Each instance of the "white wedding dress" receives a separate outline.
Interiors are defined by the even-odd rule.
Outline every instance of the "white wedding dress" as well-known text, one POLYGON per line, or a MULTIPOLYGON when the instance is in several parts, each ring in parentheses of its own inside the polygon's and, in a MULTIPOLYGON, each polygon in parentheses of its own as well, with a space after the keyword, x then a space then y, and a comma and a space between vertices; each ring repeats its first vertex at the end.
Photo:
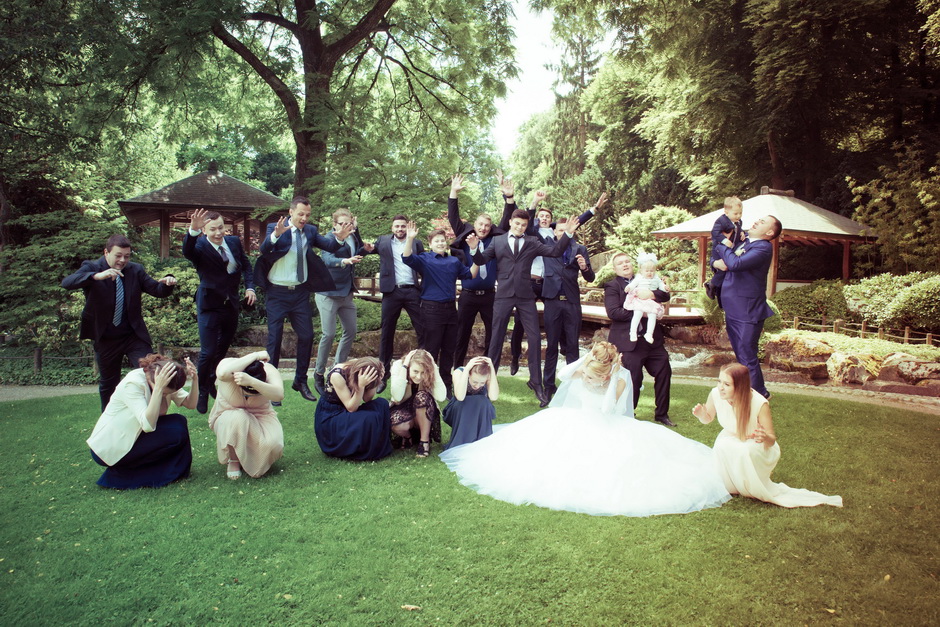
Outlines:
POLYGON ((629 373, 622 368, 606 390, 592 391, 579 379, 570 379, 584 358, 559 371, 563 383, 548 408, 512 424, 495 426, 492 436, 443 451, 440 457, 459 478, 460 482, 476 491, 513 504, 534 504, 545 508, 597 515, 645 516, 690 512, 719 506, 731 498, 717 471, 712 448, 684 437, 660 424, 635 420, 626 402, 633 397, 629 373), (626 381, 623 393, 616 398, 616 380, 626 381))

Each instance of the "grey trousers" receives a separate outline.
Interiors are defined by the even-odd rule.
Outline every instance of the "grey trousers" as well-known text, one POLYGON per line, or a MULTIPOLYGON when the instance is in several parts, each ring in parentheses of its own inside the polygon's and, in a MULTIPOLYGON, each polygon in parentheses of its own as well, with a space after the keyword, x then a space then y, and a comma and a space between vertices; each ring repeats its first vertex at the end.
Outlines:
POLYGON ((318 347, 315 368, 315 375, 325 375, 326 366, 336 333, 337 316, 343 328, 343 332, 339 342, 335 358, 334 365, 346 361, 348 357, 357 332, 357 312, 353 294, 351 291, 347 296, 328 296, 318 293, 314 295, 320 318, 322 335, 318 347))

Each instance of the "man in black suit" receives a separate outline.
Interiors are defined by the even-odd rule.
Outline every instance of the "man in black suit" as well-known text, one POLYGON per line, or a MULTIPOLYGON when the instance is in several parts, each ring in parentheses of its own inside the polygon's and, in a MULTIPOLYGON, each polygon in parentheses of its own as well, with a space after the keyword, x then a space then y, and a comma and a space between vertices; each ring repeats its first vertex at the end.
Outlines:
POLYGON ((132 368, 137 368, 140 359, 153 352, 152 341, 142 316, 141 293, 145 292, 155 297, 168 297, 176 283, 176 278, 169 274, 157 281, 150 277, 140 264, 130 262, 131 244, 124 235, 114 234, 107 241, 102 258, 83 262, 79 270, 64 279, 60 285, 67 290, 84 289, 85 304, 81 319, 80 339, 92 339, 99 372, 99 393, 103 412, 121 377, 121 367, 126 354, 132 368))
MULTIPOLYGON (((608 338, 621 352, 623 366, 630 371, 633 385, 634 410, 638 404, 644 367, 654 379, 655 411, 655 420, 667 426, 676 426, 669 418, 671 367, 664 343, 664 334, 660 323, 655 326, 652 345, 644 339, 647 321, 645 317, 640 324, 638 341, 630 341, 630 328, 633 315, 643 315, 623 307, 626 296, 625 288, 634 277, 633 262, 626 253, 617 253, 611 261, 617 277, 605 285, 605 306, 611 325, 608 338)), ((669 292, 642 290, 637 295, 641 298, 654 298, 659 302, 667 302, 670 297, 669 292)))
POLYGON ((243 277, 246 285, 245 302, 249 307, 256 302, 251 265, 237 236, 225 236, 225 225, 221 214, 203 209, 194 210, 189 229, 183 241, 183 254, 194 265, 200 278, 200 283, 195 296, 200 342, 200 352, 197 364, 197 373, 199 380, 199 397, 196 408, 199 413, 206 413, 208 406, 208 395, 214 392, 215 371, 218 364, 225 356, 236 333, 240 306, 239 299, 239 288, 243 277))
POLYGON ((307 223, 312 211, 307 197, 298 196, 292 200, 288 217, 281 217, 277 223, 269 224, 260 247, 261 255, 256 264, 254 275, 255 283, 265 290, 268 331, 267 351, 272 365, 278 367, 285 318, 289 318, 297 336, 296 367, 292 388, 308 401, 317 401, 307 383, 314 336, 310 299, 311 293, 333 290, 336 286, 325 264, 315 252, 314 247, 333 253, 344 247, 347 252, 339 256, 349 256, 348 249, 340 242, 353 231, 351 225, 340 233, 340 240, 320 235, 316 226, 307 223))
MULTIPOLYGON (((397 215, 392 219, 391 233, 379 237, 371 248, 366 244, 364 252, 380 254, 380 266, 379 289, 382 294, 381 311, 381 331, 379 357, 385 367, 385 377, 379 386, 378 392, 384 390, 388 380, 394 348, 394 337, 398 320, 403 309, 409 314, 420 347, 423 329, 420 313, 420 292, 418 288, 418 273, 406 264, 402 258, 406 237, 408 220, 406 216, 397 215)), ((415 239, 412 248, 411 254, 419 254, 425 251, 421 240, 415 239)))
POLYGON ((498 284, 494 305, 494 329, 487 355, 498 369, 508 323, 514 309, 518 310, 528 343, 529 386, 543 407, 549 404, 542 385, 540 350, 539 320, 530 276, 532 262, 536 256, 558 257, 563 254, 579 224, 578 218, 574 216, 565 224, 565 232, 554 246, 541 243, 538 237, 525 234, 529 219, 527 211, 517 209, 512 215, 509 233, 495 238, 492 246, 482 251, 473 250, 473 261, 481 267, 495 257, 497 261, 498 284))
MULTIPOLYGON (((555 379, 560 343, 563 338, 566 363, 571 363, 579 359, 579 337, 582 319, 580 293, 578 278, 579 274, 588 282, 595 281, 595 274, 590 264, 588 251, 585 246, 572 239, 569 245, 560 257, 544 257, 544 277, 541 289, 541 294, 544 306, 544 324, 546 331, 546 350, 543 386, 547 395, 550 399, 556 391, 555 379)), ((563 232, 566 219, 562 218, 557 222, 555 230, 556 238, 560 238, 563 232)))

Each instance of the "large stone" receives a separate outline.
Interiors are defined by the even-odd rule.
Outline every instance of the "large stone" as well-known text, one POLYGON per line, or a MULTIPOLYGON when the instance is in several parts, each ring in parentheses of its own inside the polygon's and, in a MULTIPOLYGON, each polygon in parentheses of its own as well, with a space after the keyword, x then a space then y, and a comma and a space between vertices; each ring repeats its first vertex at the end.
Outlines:
POLYGON ((899 370, 900 364, 907 362, 915 362, 919 361, 916 357, 902 352, 888 354, 883 360, 877 376, 878 380, 889 382, 904 382, 905 380, 902 376, 899 370))
POLYGON ((906 381, 912 383, 916 383, 922 380, 940 380, 940 363, 936 362, 918 361, 906 361, 898 363, 898 374, 906 381))
POLYGON ((767 357, 767 362, 770 367, 782 371, 799 373, 808 379, 816 381, 829 379, 829 373, 826 361, 803 361, 790 359, 775 355, 771 355, 767 357))
POLYGON ((686 344, 708 344, 714 336, 714 332, 711 328, 704 326, 681 326, 677 325, 669 328, 668 333, 671 338, 679 342, 686 344))
POLYGON ((724 350, 732 350, 732 346, 726 329, 723 328, 716 338, 714 343, 717 348, 724 350))
POLYGON ((764 354, 775 359, 788 359, 792 361, 817 362, 826 362, 835 350, 826 343, 814 339, 784 334, 778 337, 768 340, 764 345, 764 354))
POLYGON ((725 364, 737 362, 733 352, 720 352, 718 353, 714 353, 706 357, 703 361, 703 365, 712 367, 719 366, 724 366, 725 364))
POLYGON ((836 351, 832 353, 826 363, 829 377, 834 382, 841 385, 854 384, 863 384, 871 378, 871 375, 866 368, 865 362, 862 357, 836 351))

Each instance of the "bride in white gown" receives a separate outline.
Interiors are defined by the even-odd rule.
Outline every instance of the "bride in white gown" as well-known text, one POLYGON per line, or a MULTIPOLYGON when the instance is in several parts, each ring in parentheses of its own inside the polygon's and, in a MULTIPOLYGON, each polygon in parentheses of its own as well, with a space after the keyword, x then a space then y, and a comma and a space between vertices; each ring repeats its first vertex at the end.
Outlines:
POLYGON ((494 434, 475 442, 455 447, 441 453, 440 457, 462 482, 478 492, 514 504, 533 504, 548 508, 597 515, 647 516, 660 514, 685 513, 718 506, 731 498, 715 467, 712 450, 707 446, 686 438, 658 424, 634 420, 628 401, 633 399, 630 373, 620 367, 620 356, 609 342, 596 342, 590 354, 560 370, 561 387, 548 408, 515 423, 494 427, 494 434))

